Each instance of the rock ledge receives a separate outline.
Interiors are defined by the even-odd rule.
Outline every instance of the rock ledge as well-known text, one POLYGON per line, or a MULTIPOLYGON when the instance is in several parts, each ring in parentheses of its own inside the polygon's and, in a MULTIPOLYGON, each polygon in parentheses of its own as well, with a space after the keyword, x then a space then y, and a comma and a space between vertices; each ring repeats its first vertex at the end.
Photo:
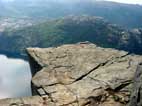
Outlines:
POLYGON ((16 100, 22 101, 28 105, 10 105, 11 106, 125 106, 129 103, 132 86, 132 81, 135 74, 137 68, 137 64, 142 61, 142 56, 128 54, 127 52, 121 51, 116 50, 108 48, 100 48, 95 45, 88 42, 84 42, 86 43, 82 43, 66 45, 54 48, 29 48, 27 49, 30 61, 31 68, 33 76, 32 81, 32 90, 35 97, 20 99, 8 99, 0 101, 0 104, 3 103, 1 106, 7 106, 11 103, 15 103, 16 100))

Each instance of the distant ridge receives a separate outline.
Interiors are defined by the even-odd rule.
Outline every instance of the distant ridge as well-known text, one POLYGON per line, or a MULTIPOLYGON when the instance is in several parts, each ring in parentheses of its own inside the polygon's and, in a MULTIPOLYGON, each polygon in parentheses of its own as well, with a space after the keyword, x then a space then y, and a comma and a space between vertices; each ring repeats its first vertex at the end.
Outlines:
POLYGON ((60 1, 56 0, 16 0, 12 2, 3 3, 5 4, 0 3, 0 5, 2 4, 3 6, 0 6, 0 11, 1 9, 0 16, 17 17, 25 17, 42 18, 46 18, 48 17, 53 18, 57 18, 66 16, 71 15, 83 15, 98 16, 103 17, 112 23, 129 28, 135 28, 142 27, 141 19, 142 15, 142 6, 138 5, 128 4, 117 3, 115 2, 103 1, 85 0, 86 1, 80 0, 77 2, 75 2, 76 0, 68 2, 64 2, 67 1, 69 1, 67 0, 60 1))
POLYGON ((19 55, 24 53, 26 47, 55 47, 64 44, 70 44, 80 42, 88 41, 96 44, 102 47, 109 48, 114 48, 122 50, 125 50, 131 53, 140 54, 142 54, 142 29, 140 29, 128 30, 122 27, 112 24, 100 17, 84 16, 70 16, 62 18, 45 21, 42 23, 16 30, 7 30, 1 33, 0 40, 0 50, 1 52, 14 53, 19 53, 19 55))

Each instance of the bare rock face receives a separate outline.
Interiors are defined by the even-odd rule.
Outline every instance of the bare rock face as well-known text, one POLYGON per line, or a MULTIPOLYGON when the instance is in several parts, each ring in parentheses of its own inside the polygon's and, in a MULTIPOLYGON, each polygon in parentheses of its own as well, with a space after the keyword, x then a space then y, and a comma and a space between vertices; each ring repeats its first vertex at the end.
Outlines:
POLYGON ((32 81, 33 89, 33 94, 42 96, 47 95, 53 103, 57 106, 126 106, 129 101, 132 82, 133 77, 137 67, 137 64, 142 61, 142 57, 137 55, 129 55, 127 52, 110 49, 100 48, 93 44, 87 43, 81 43, 73 45, 64 45, 59 47, 53 48, 47 48, 43 49, 39 48, 28 48, 28 53, 32 63, 31 62, 31 68, 34 69, 33 77, 32 81), (32 65, 33 63, 37 65, 32 65))
MULTIPOLYGON (((126 106, 130 101, 130 96, 132 88, 133 82, 132 81, 136 71, 138 63, 142 62, 142 56, 136 55, 131 55, 126 52, 107 48, 108 49, 98 47, 95 45, 87 42, 83 43, 68 45, 64 45, 59 47, 42 49, 40 48, 28 48, 27 51, 29 56, 32 73, 33 76, 32 81, 32 85, 33 97, 17 99, 8 99, 0 101, 1 106, 126 106)), ((135 106, 134 104, 130 106, 135 106)), ((138 77, 140 76, 135 76, 138 77)), ((137 93, 137 88, 136 91, 137 93)), ((142 105, 137 105, 140 106, 142 105)))
POLYGON ((134 82, 132 92, 130 104, 129 106, 142 106, 142 63, 140 63, 137 68, 136 73, 134 78, 134 82))
POLYGON ((51 102, 49 98, 45 96, 46 97, 34 96, 32 97, 19 98, 15 99, 4 99, 0 100, 0 106, 54 106, 56 105, 52 102, 51 102))

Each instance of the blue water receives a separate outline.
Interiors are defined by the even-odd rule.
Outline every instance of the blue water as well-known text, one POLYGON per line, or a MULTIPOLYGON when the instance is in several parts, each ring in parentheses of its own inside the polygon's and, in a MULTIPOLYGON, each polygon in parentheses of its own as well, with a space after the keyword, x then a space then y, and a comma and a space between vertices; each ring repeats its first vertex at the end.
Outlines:
POLYGON ((5 98, 13 98, 17 97, 30 96, 31 94, 31 84, 30 86, 31 77, 30 68, 28 62, 25 61, 21 59, 16 59, 8 58, 4 55, 0 55, 0 99, 5 98))

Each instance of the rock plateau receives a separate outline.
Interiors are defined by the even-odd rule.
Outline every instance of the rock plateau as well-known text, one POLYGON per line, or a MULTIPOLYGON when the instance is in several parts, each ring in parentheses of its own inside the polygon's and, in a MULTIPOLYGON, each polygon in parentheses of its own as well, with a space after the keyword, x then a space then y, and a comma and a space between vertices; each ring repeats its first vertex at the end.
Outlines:
MULTIPOLYGON (((125 106, 131 103, 130 100, 134 103, 133 99, 137 93, 139 86, 137 86, 137 82, 142 78, 139 76, 139 72, 136 72, 138 69, 137 65, 142 61, 142 56, 130 54, 128 52, 115 50, 114 49, 97 47, 96 45, 88 42, 84 42, 76 44, 71 44, 63 45, 59 47, 49 48, 28 48, 27 50, 31 67, 32 75, 33 75, 32 82, 32 89, 33 97, 29 97, 14 99, 8 99, 0 100, 0 106, 125 106)), ((140 104, 136 106, 141 106, 140 104)), ((142 85, 139 83, 140 86, 142 85)), ((140 91, 141 93, 141 88, 140 91)))

